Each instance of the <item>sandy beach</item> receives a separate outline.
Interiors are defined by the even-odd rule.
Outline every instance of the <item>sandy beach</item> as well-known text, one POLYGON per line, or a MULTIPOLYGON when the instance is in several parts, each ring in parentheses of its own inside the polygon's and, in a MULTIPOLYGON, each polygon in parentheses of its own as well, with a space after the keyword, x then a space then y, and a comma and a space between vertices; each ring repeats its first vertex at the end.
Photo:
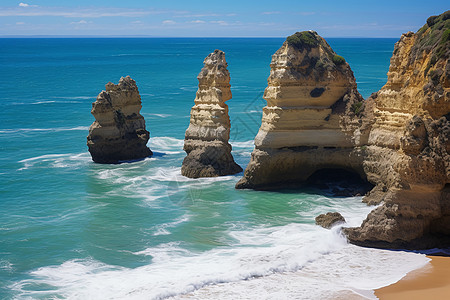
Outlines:
POLYGON ((399 300, 432 299, 449 299, 450 295, 450 257, 438 256, 427 256, 432 259, 429 264, 422 268, 409 273, 401 280, 389 286, 376 290, 375 295, 382 300, 388 300, 392 299, 399 300))

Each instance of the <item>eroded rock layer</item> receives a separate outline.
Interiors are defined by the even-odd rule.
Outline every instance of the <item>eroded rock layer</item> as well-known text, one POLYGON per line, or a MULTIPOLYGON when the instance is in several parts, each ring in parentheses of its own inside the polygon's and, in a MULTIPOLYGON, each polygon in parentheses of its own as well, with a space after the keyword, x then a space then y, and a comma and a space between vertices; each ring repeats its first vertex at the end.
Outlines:
POLYGON ((225 58, 225 52, 216 49, 214 52, 207 56, 204 62, 204 66, 198 76, 199 84, 198 90, 196 94, 195 103, 191 110, 191 114, 190 123, 185 135, 184 149, 187 155, 183 162, 181 171, 183 175, 192 178, 221 176, 234 174, 242 171, 241 167, 236 164, 231 154, 232 148, 228 141, 230 134, 230 121, 228 113, 228 107, 225 101, 231 99, 230 80, 230 76, 225 58))
POLYGON ((450 99, 450 10, 442 15, 428 18, 426 25, 416 33, 409 32, 403 35, 395 46, 388 74, 388 80, 385 86, 367 101, 374 103, 373 116, 370 121, 373 125, 369 135, 367 151, 363 164, 368 180, 377 185, 364 200, 372 204, 384 201, 383 205, 371 212, 360 228, 345 229, 349 239, 353 243, 369 246, 426 248, 443 245, 450 235, 450 99))
POLYGON ((363 153, 361 149, 355 150, 354 146, 364 144, 367 139, 367 134, 361 133, 360 116, 364 105, 363 100, 358 92, 353 72, 343 58, 335 53, 325 40, 313 31, 297 32, 288 38, 272 57, 271 69, 264 95, 267 105, 263 109, 262 125, 255 139, 255 148, 243 178, 237 183, 236 188, 268 189, 305 181, 315 172, 322 169, 346 169, 358 173, 361 177, 365 176, 362 166, 363 153))
POLYGON ((117 85, 110 82, 105 86, 105 91, 103 91, 97 96, 97 100, 93 103, 91 112, 96 119, 90 127, 87 142, 88 148, 94 162, 101 163, 118 163, 124 161, 140 159, 150 156, 152 153, 146 145, 149 139, 149 133, 145 128, 145 122, 143 116, 139 113, 142 107, 141 102, 141 98, 135 81, 128 76, 124 78, 122 77, 117 85))

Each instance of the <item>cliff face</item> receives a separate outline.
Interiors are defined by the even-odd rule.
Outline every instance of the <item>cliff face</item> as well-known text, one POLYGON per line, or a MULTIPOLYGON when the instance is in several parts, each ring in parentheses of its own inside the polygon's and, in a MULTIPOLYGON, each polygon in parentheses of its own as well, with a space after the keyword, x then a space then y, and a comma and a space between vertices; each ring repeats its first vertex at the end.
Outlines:
POLYGON ((388 80, 385 86, 368 100, 374 104, 372 127, 368 141, 367 154, 363 164, 368 180, 376 184, 375 188, 364 200, 371 203, 384 201, 383 205, 371 212, 360 228, 346 229, 350 241, 357 244, 372 246, 425 247, 439 245, 436 239, 431 239, 443 235, 450 235, 450 112, 450 61, 450 11, 438 16, 429 18, 426 25, 415 34, 411 32, 403 35, 395 46, 388 75, 388 80))
POLYGON ((270 75, 264 97, 268 104, 264 109, 261 128, 255 139, 255 150, 243 177, 237 184, 236 188, 273 188, 288 183, 298 183, 308 180, 315 171, 334 169, 352 170, 375 186, 362 200, 370 204, 383 204, 370 213, 361 227, 343 229, 349 240, 355 244, 379 247, 422 248, 446 246, 450 244, 450 29, 450 11, 441 15, 428 18, 426 25, 417 32, 404 34, 395 46, 386 85, 364 102, 357 91, 354 77, 348 65, 339 59, 323 39, 313 32, 302 32, 290 37, 273 56, 270 75))
POLYGON ((262 125, 255 139, 255 149, 243 178, 237 183, 236 188, 270 188, 305 181, 317 170, 337 168, 351 170, 365 178, 362 166, 363 153, 359 150, 355 152, 354 147, 365 142, 368 136, 361 133, 359 116, 363 110, 363 100, 357 90, 355 79, 348 63, 334 52, 324 39, 314 31, 298 32, 289 37, 272 57, 271 70, 264 96, 268 104, 263 109, 262 125))
POLYGON ((96 119, 90 127, 87 139, 87 144, 92 157, 93 161, 99 163, 118 163, 122 161, 140 159, 152 155, 152 153, 146 145, 149 139, 149 133, 145 128, 145 122, 143 117, 140 113, 141 106, 141 98, 135 81, 128 76, 120 79, 119 84, 108 83, 105 87, 106 91, 102 91, 97 97, 97 100, 93 103, 91 112, 96 119))
POLYGON ((184 149, 187 155, 183 162, 181 171, 183 175, 192 178, 221 176, 234 174, 243 171, 235 162, 231 154, 232 147, 228 142, 230 134, 230 121, 228 113, 228 107, 225 101, 231 99, 230 80, 230 76, 225 58, 225 52, 216 49, 214 52, 207 56, 204 62, 204 66, 198 76, 199 84, 198 90, 196 94, 195 103, 191 110, 191 114, 190 125, 186 131, 185 138, 184 149))

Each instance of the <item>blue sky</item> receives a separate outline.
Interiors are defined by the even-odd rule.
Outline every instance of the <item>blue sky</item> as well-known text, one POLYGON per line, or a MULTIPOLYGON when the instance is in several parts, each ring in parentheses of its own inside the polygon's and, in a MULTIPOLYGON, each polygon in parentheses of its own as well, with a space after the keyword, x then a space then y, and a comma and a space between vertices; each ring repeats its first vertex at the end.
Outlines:
POLYGON ((113 36, 142 36, 187 37, 284 37, 297 31, 314 30, 324 37, 398 37, 403 33, 409 31, 417 31, 426 21, 429 16, 439 14, 450 8, 449 1, 433 0, 425 1, 408 0, 337 1, 263 0, 254 1, 236 0, 221 1, 175 0, 156 1, 152 0, 120 0, 74 0, 70 1, 56 0, 26 0, 20 1, 0 0, 0 35, 66 35, 83 36, 90 35, 113 36))

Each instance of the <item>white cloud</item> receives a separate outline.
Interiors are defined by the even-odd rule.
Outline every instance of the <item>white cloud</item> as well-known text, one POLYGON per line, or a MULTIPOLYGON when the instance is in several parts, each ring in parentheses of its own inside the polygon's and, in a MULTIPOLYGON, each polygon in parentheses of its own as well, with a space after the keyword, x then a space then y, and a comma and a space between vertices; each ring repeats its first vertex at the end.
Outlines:
POLYGON ((176 22, 172 20, 165 20, 161 23, 164 24, 176 24, 176 22))
POLYGON ((17 8, 6 8, 2 7, 0 10, 0 17, 5 16, 29 16, 33 17, 38 16, 52 16, 56 17, 79 18, 89 18, 112 17, 140 17, 149 15, 171 13, 168 11, 146 10, 134 9, 112 8, 84 8, 68 9, 53 7, 40 7, 23 3, 20 3, 27 6, 20 6, 23 7, 27 7, 27 9, 17 8))
POLYGON ((237 14, 235 13, 222 14, 214 13, 198 13, 194 14, 190 12, 179 12, 178 14, 173 17, 180 18, 193 18, 212 17, 228 17, 237 16, 237 14))
POLYGON ((37 5, 32 5, 25 3, 21 3, 23 2, 19 3, 19 7, 37 7, 37 5))
POLYGON ((200 24, 207 23, 205 21, 201 20, 193 20, 188 23, 198 24, 200 24))
POLYGON ((212 21, 209 23, 218 24, 224 26, 230 25, 229 24, 229 23, 225 21, 221 20, 217 21, 212 21))
POLYGON ((136 20, 137 21, 132 21, 131 24, 142 24, 142 21, 136 20))
POLYGON ((89 21, 89 22, 85 20, 81 20, 77 22, 72 22, 69 24, 73 24, 80 25, 85 24, 92 23, 92 21, 89 21))
POLYGON ((16 25, 23 25, 26 23, 24 22, 16 22, 16 25))
POLYGON ((278 11, 270 11, 266 12, 262 12, 261 14, 263 15, 267 15, 280 14, 280 12, 278 11))

